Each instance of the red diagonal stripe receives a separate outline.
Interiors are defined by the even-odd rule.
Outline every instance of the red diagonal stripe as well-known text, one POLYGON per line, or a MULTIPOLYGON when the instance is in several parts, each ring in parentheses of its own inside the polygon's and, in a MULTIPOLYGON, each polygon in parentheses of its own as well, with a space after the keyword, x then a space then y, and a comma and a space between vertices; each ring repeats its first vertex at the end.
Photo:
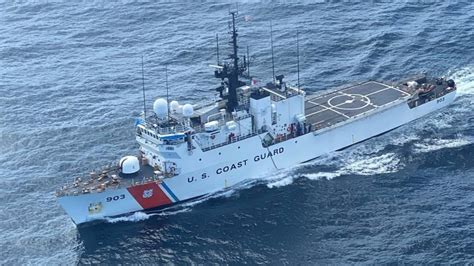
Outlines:
POLYGON ((129 192, 142 207, 142 208, 147 209, 157 207, 163 205, 171 204, 172 202, 155 182, 139 185, 127 188, 129 192))

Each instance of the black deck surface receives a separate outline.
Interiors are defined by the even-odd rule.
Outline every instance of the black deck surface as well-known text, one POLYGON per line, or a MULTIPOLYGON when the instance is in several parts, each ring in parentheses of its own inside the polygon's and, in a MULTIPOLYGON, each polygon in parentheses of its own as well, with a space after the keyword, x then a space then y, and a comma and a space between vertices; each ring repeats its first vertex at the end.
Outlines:
POLYGON ((395 88, 385 84, 373 81, 363 83, 333 92, 308 99, 305 102, 305 106, 306 122, 312 124, 314 130, 330 126, 356 116, 393 102, 403 97, 409 96, 410 94, 398 88, 395 88))

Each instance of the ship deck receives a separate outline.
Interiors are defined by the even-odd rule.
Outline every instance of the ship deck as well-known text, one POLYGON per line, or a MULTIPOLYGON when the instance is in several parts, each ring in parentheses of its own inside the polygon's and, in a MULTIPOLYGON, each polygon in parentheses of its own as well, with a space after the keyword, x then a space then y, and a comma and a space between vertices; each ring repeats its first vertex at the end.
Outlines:
MULTIPOLYGON (((142 184, 150 182, 160 182, 163 177, 158 178, 153 168, 147 164, 140 163, 140 170, 136 174, 128 175, 124 175, 120 173, 120 168, 115 163, 114 166, 109 166, 97 171, 93 171, 88 175, 76 178, 72 184, 67 184, 57 191, 57 195, 76 195, 100 192, 110 188, 116 189, 121 188, 125 188, 134 185, 142 184)), ((141 155, 137 157, 141 159, 141 155)))
POLYGON ((402 87, 395 87, 375 81, 368 81, 356 85, 325 94, 309 98, 305 102, 305 108, 306 122, 312 125, 313 130, 316 130, 334 125, 354 117, 371 111, 396 101, 401 98, 409 97, 411 94, 402 87))

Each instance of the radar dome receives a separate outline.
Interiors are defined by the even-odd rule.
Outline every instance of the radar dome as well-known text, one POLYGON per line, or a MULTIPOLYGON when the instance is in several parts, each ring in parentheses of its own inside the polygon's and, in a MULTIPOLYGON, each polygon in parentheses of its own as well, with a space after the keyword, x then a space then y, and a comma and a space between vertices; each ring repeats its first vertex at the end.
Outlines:
POLYGON ((182 113, 183 111, 183 116, 187 117, 191 117, 193 115, 194 109, 193 111, 193 106, 190 104, 185 104, 184 106, 183 104, 182 113))
POLYGON ((178 101, 173 100, 173 101, 170 102, 170 109, 173 113, 177 113, 179 108, 179 104, 178 101))
POLYGON ((153 109, 155 113, 158 117, 162 118, 166 116, 168 112, 168 104, 166 100, 162 98, 156 99, 153 105, 153 109))
POLYGON ((134 156, 125 156, 120 160, 119 165, 122 173, 125 174, 132 174, 136 173, 140 170, 140 166, 138 158, 134 156))

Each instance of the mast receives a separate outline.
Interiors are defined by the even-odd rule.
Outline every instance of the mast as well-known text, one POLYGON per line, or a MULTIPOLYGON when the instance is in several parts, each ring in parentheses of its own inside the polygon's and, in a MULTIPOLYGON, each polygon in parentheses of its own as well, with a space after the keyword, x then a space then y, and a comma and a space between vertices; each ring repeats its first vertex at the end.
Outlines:
POLYGON ((249 47, 247 44, 247 75, 250 80, 251 80, 250 71, 250 58, 249 51, 249 47))
POLYGON ((274 57, 273 40, 273 33, 272 26, 272 22, 270 19, 270 29, 271 45, 271 49, 272 65, 272 79, 274 83, 275 81, 275 72, 274 61, 274 57))
POLYGON ((227 87, 227 95, 222 94, 221 98, 227 100, 226 108, 228 112, 232 112, 238 106, 237 89, 245 84, 245 82, 240 81, 239 78, 246 70, 246 66, 240 66, 239 63, 238 51, 237 38, 238 36, 236 27, 235 18, 236 12, 229 12, 232 16, 232 24, 230 28, 231 39, 230 43, 232 47, 232 52, 229 57, 230 61, 218 66, 214 73, 216 78, 220 78, 222 86, 217 89, 221 92, 227 87))
POLYGON ((233 54, 230 56, 233 60, 233 70, 229 79, 228 98, 227 107, 229 111, 233 111, 234 108, 238 105, 237 96, 237 92, 236 90, 238 86, 239 71, 238 70, 239 66, 238 61, 239 59, 237 54, 238 50, 237 41, 237 33, 235 25, 235 12, 231 12, 232 18, 232 34, 231 38, 233 54))
POLYGON ((168 123, 170 119, 170 112, 169 101, 169 97, 168 80, 168 72, 167 65, 165 65, 165 77, 166 93, 167 109, 167 113, 168 123))
POLYGON ((216 32, 216 46, 217 62, 218 67, 219 65, 219 42, 218 35, 216 32))
POLYGON ((142 86, 143 98, 144 114, 144 119, 146 122, 146 103, 145 92, 145 88, 144 71, 144 65, 143 54, 141 57, 142 79, 142 86))
MULTIPOLYGON (((232 16, 232 41, 233 53, 231 57, 233 58, 234 62, 234 67, 237 68, 238 66, 238 61, 239 59, 237 53, 238 49, 237 42, 237 33, 235 25, 235 12, 231 12, 232 16)), ((236 70, 234 73, 236 78, 238 78, 238 74, 236 70)))
POLYGON ((299 90, 300 86, 300 69, 299 52, 299 32, 297 29, 296 43, 297 41, 297 87, 299 90))

